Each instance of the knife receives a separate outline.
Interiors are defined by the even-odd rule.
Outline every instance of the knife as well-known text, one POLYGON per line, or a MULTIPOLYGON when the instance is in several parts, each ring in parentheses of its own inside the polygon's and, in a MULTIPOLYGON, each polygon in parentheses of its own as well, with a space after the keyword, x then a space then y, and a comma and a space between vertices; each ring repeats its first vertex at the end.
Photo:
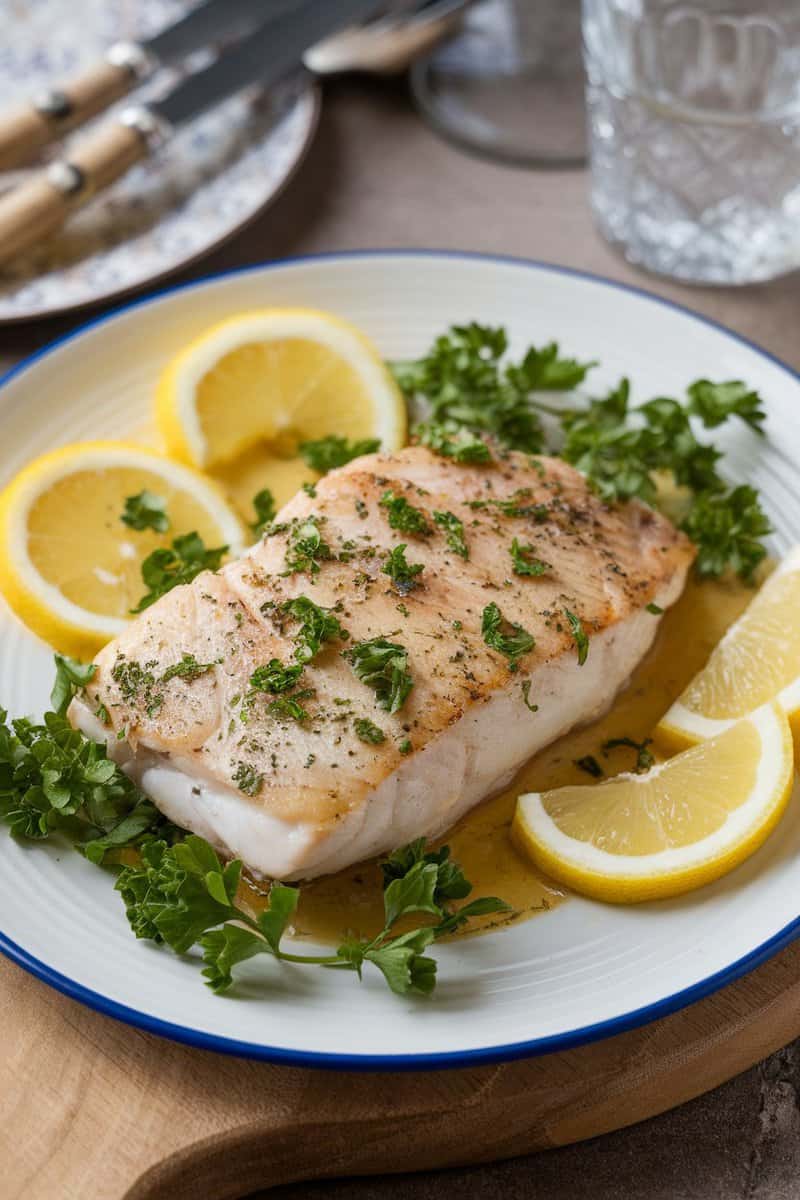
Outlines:
POLYGON ((118 119, 103 124, 96 132, 81 140, 67 156, 58 160, 0 198, 0 265, 57 231, 72 212, 166 142, 174 130, 235 93, 256 83, 266 88, 280 80, 300 64, 305 50, 334 32, 369 18, 384 7, 385 0, 306 0, 289 13, 260 27, 205 68, 187 77, 165 96, 146 105, 132 105, 122 111, 118 119))
POLYGON ((33 158, 44 146, 90 119, 132 90, 159 67, 181 61, 194 51, 224 38, 235 38, 263 23, 299 7, 299 0, 206 0, 169 27, 142 41, 119 41, 113 44, 98 63, 62 86, 43 90, 30 103, 0 114, 0 170, 7 170, 33 158))

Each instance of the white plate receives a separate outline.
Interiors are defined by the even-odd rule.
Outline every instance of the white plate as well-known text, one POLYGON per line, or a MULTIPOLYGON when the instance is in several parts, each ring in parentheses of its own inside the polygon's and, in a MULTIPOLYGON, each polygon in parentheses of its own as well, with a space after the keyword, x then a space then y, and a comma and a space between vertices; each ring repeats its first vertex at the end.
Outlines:
MULTIPOLYGON (((372 975, 360 985, 352 976, 256 961, 241 968, 236 998, 216 998, 203 986, 197 965, 132 938, 110 879, 77 855, 52 845, 27 846, 0 836, 0 948, 45 981, 107 1014, 198 1046, 299 1064, 386 1069, 465 1064, 541 1052, 612 1034, 688 1004, 755 966, 795 936, 800 926, 800 807, 796 796, 779 829, 756 855, 730 876, 686 898, 625 909, 574 898, 547 915, 499 932, 439 948, 440 975, 436 994, 427 1000, 397 999, 372 975)), ((598 391, 628 373, 640 398, 678 392, 695 377, 742 378, 760 390, 768 405, 768 440, 758 441, 745 430, 726 432, 732 478, 751 480, 762 492, 776 531, 771 548, 778 553, 800 538, 800 380, 791 370, 722 328, 641 292, 551 267, 512 260, 415 252, 338 255, 255 268, 169 291, 90 325, 13 371, 0 390, 3 424, 0 483, 32 456, 65 440, 123 434, 143 426, 160 366, 188 339, 224 316, 262 304, 305 304, 331 309, 361 325, 389 358, 415 355, 447 324, 474 319, 507 325, 514 350, 555 337, 571 355, 603 359, 591 382, 598 391)), ((52 673, 50 652, 5 611, 0 616, 0 697, 13 713, 36 713, 46 706, 52 673)))
MULTIPOLYGON (((56 237, 0 270, 0 323, 28 320, 103 301, 138 289, 182 268, 235 234, 279 194, 300 162, 316 128, 320 93, 308 77, 299 77, 267 95, 241 94, 203 115, 171 137, 161 150, 77 213, 56 237)), ((75 75, 98 61, 112 41, 142 38, 173 22, 190 4, 190 0, 148 0, 147 4, 118 0, 80 0, 80 21, 73 0, 39 0, 5 7, 0 45, 0 108, 5 108, 75 75)), ((177 74, 165 69, 136 93, 138 100, 160 95, 177 74)), ((27 170, 2 175, 0 191, 26 176, 27 170)), ((76 143, 87 131, 79 128, 66 143, 76 143)))

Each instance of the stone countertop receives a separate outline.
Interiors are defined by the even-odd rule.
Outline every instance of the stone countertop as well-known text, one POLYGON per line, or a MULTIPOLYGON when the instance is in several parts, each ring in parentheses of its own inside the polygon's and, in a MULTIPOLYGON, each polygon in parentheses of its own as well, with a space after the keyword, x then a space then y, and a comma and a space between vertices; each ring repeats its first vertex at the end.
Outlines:
MULTIPOLYGON (((591 225, 585 171, 533 171, 495 165, 467 155, 440 140, 415 116, 402 85, 350 80, 327 88, 320 129, 303 168, 277 203, 241 235, 179 278, 190 278, 261 260, 332 250, 371 247, 428 247, 521 255, 584 269, 641 286, 719 320, 800 369, 800 278, 794 275, 770 284, 736 290, 686 287, 637 273, 601 240, 591 225)), ((659 1118, 591 1142, 508 1163, 404 1178, 369 1179, 298 1185, 268 1193, 275 1200, 380 1200, 401 1193, 410 1200, 425 1200, 449 1190, 466 1200, 501 1195, 507 1200, 591 1200, 795 1200, 800 1194, 800 1054, 795 1044, 712 1093, 659 1118)), ((0 366, 6 366, 81 322, 80 318, 63 318, 0 330, 0 366)))

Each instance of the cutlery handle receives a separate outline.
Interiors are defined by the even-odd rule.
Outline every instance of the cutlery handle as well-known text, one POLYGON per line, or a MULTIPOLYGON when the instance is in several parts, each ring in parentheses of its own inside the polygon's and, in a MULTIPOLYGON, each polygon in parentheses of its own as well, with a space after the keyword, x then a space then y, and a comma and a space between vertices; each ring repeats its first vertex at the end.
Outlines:
POLYGON ((30 103, 0 114, 0 170, 7 170, 32 159, 45 146, 91 118, 128 93, 138 82, 144 71, 144 54, 136 47, 121 43, 111 49, 107 57, 62 87, 46 90, 30 103))
POLYGON ((72 210, 86 203, 91 197, 117 180, 133 165, 147 156, 149 148, 146 135, 139 127, 119 121, 105 125, 81 142, 67 158, 54 162, 45 170, 13 189, 0 199, 0 265, 58 231, 72 210))

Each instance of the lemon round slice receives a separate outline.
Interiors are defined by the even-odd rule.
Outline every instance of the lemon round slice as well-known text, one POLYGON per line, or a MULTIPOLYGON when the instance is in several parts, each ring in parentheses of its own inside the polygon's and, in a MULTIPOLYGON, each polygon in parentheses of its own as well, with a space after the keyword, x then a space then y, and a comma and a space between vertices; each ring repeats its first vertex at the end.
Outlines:
POLYGON ((788 716, 794 733, 800 744, 800 574, 800 547, 796 547, 782 562, 761 588, 742 616, 733 624, 715 648, 706 664, 664 716, 656 729, 659 741, 672 748, 679 749, 715 735, 771 700, 777 700, 788 716))
POLYGON ((141 575, 141 563, 156 548, 170 546, 173 538, 196 530, 209 549, 228 544, 231 555, 242 552, 243 529, 215 484, 198 473, 145 448, 120 442, 95 442, 67 446, 39 457, 22 470, 0 495, 0 589, 22 622, 60 651, 87 659, 124 628, 132 609, 148 590, 141 575), (131 528, 122 521, 126 499, 146 491, 162 501, 169 524, 163 531, 131 528))
POLYGON ((190 344, 168 364, 158 385, 155 417, 169 453, 185 463, 209 469, 229 462, 260 442, 270 443, 277 461, 295 456, 298 444, 335 434, 353 440, 376 438, 384 450, 398 449, 406 441, 406 416, 404 400, 375 346, 354 326, 329 313, 301 308, 250 311, 221 322, 190 344))
POLYGON ((791 733, 785 714, 777 704, 770 704, 711 740, 699 744, 641 775, 623 775, 596 785, 566 787, 547 792, 522 795, 518 800, 512 831, 515 841, 547 875, 585 895, 610 902, 629 903, 675 895, 698 888, 733 869, 761 845, 781 816, 790 795, 793 778, 793 751, 791 733))

